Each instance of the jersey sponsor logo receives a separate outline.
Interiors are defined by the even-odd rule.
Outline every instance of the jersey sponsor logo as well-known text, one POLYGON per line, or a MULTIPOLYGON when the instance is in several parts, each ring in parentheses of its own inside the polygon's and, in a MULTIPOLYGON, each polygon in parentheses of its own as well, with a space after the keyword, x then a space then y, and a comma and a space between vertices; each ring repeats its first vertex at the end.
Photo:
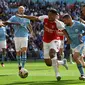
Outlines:
POLYGON ((79 30, 77 29, 75 29, 76 34, 79 30))
POLYGON ((45 30, 46 31, 50 33, 53 33, 55 30, 50 29, 46 26, 44 26, 45 30))
POLYGON ((53 30, 55 28, 53 24, 52 27, 53 30))
POLYGON ((48 25, 48 23, 45 23, 45 25, 48 25))

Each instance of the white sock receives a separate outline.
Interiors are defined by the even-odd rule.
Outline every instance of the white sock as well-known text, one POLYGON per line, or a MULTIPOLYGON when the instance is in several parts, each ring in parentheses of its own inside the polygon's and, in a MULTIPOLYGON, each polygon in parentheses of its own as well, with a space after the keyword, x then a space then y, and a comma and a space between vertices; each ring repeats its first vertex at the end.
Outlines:
POLYGON ((73 61, 72 58, 72 54, 70 54, 70 63, 74 62, 73 61))
MULTIPOLYGON (((58 64, 61 65, 65 64, 64 63, 63 60, 57 60, 58 64)), ((55 57, 57 59, 57 54, 56 52, 55 57)))
POLYGON ((57 57, 55 57, 51 59, 52 61, 52 65, 54 69, 56 77, 61 75, 59 74, 58 70, 58 66, 57 57))
POLYGON ((63 65, 64 64, 63 60, 58 60, 59 65, 63 65))

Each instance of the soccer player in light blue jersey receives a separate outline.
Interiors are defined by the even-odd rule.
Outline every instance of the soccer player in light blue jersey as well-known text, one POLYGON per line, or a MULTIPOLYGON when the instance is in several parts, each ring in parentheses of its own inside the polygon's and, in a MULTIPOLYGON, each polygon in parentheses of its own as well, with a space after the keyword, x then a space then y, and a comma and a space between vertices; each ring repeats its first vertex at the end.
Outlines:
MULTIPOLYGON (((11 17, 8 21, 9 22, 17 22, 21 24, 17 26, 15 26, 17 25, 13 26, 14 30, 15 38, 14 37, 16 51, 16 56, 18 63, 19 67, 19 71, 21 68, 24 68, 26 61, 27 57, 26 53, 28 45, 28 40, 29 31, 30 31, 32 31, 31 24, 30 25, 30 20, 29 19, 21 18, 15 15, 11 17), (28 32, 28 28, 29 30, 28 32)), ((18 14, 19 14, 23 15, 25 11, 25 8, 22 6, 21 5, 18 9, 18 14)))
POLYGON ((3 23, 2 22, 1 20, 0 23, 0 57, 2 58, 1 65, 3 68, 4 66, 4 59, 6 55, 6 28, 5 28, 3 23))
POLYGON ((83 33, 82 32, 83 29, 85 32, 85 25, 84 24, 74 20, 72 20, 71 16, 68 14, 67 14, 63 16, 63 22, 67 25, 65 27, 68 34, 69 34, 71 41, 71 47, 73 50, 73 57, 77 65, 79 71, 81 75, 79 78, 81 80, 85 80, 85 77, 83 68, 83 64, 81 63, 83 63, 82 59, 84 58, 79 56, 82 56, 82 47, 84 46, 81 42, 79 38, 79 34, 83 33))
POLYGON ((5 66, 4 63, 4 59, 6 55, 6 45, 7 47, 6 42, 6 29, 7 27, 5 26, 9 24, 10 26, 12 24, 19 25, 19 23, 15 22, 17 23, 14 23, 10 22, 12 23, 0 20, 0 57, 2 57, 1 66, 4 67, 5 66))

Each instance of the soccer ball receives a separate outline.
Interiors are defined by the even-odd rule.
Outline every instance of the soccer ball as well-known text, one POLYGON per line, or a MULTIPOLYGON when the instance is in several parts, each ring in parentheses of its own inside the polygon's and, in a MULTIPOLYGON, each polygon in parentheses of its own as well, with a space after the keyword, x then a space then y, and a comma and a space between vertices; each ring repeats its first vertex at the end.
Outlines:
POLYGON ((25 68, 21 68, 21 70, 19 72, 19 76, 22 78, 26 78, 28 76, 28 72, 25 68))

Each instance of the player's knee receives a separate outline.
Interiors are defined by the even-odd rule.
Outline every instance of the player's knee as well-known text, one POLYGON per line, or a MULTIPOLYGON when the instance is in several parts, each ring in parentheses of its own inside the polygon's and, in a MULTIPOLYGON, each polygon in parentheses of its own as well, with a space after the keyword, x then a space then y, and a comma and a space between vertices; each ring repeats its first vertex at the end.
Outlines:
POLYGON ((80 54, 79 53, 75 53, 73 56, 74 61, 78 61, 79 59, 80 54))
POLYGON ((49 59, 44 59, 46 65, 48 66, 52 66, 52 61, 49 59))
POLYGON ((19 50, 17 53, 16 51, 16 56, 21 56, 21 52, 19 50))
POLYGON ((51 66, 53 65, 50 64, 45 64, 50 67, 51 66))
POLYGON ((54 58, 55 56, 55 50, 54 49, 50 49, 49 54, 50 58, 54 58))
POLYGON ((22 54, 25 54, 27 50, 27 48, 22 48, 21 50, 22 54))
POLYGON ((27 53, 26 52, 26 51, 22 51, 22 55, 27 53))
POLYGON ((50 63, 46 63, 47 66, 52 66, 52 64, 50 63))

